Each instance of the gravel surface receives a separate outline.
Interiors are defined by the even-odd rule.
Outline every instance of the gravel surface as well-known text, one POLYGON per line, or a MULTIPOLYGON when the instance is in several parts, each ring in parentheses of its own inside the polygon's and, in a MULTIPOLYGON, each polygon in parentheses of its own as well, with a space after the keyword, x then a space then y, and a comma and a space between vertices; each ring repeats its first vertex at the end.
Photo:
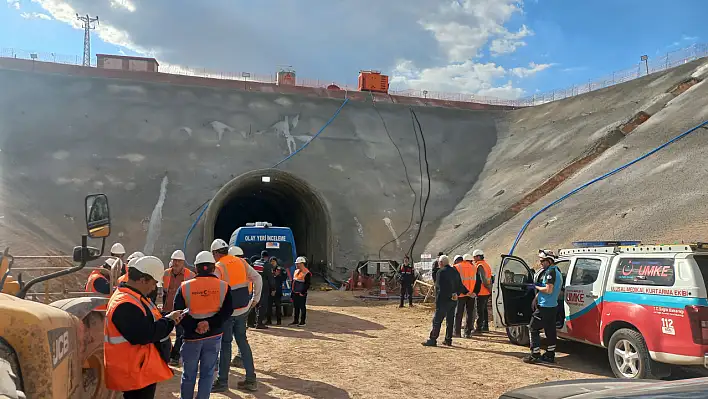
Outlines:
MULTIPOLYGON (((509 344, 504 331, 494 331, 472 339, 455 339, 452 347, 425 348, 421 345, 429 332, 432 310, 424 305, 401 309, 393 302, 364 302, 353 297, 350 292, 314 292, 310 299, 307 327, 302 328, 272 327, 267 330, 247 330, 253 348, 260 389, 253 395, 236 390, 236 382, 243 377, 243 369, 232 368, 230 384, 232 390, 227 394, 213 394, 211 398, 402 398, 496 398, 505 391, 539 382, 578 378, 612 376, 605 353, 602 349, 564 342, 559 346, 558 364, 554 367, 523 364, 520 359, 527 354, 527 349, 509 344)), ((158 397, 178 397, 180 369, 175 369, 175 377, 158 387, 158 397)))

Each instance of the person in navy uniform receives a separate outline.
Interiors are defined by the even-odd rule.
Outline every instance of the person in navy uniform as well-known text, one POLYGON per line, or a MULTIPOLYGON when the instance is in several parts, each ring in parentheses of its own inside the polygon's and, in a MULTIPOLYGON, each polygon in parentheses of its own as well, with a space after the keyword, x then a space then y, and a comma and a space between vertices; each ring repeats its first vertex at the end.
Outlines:
POLYGON ((556 318, 558 299, 562 286, 562 274, 556 264, 556 256, 552 251, 541 249, 538 254, 540 261, 541 269, 537 274, 535 283, 528 286, 537 291, 533 304, 534 310, 531 321, 529 325, 531 354, 523 358, 524 362, 529 363, 546 362, 553 363, 555 359, 555 354, 557 339, 556 318), (542 356, 540 334, 541 328, 545 332, 548 345, 546 351, 542 356))

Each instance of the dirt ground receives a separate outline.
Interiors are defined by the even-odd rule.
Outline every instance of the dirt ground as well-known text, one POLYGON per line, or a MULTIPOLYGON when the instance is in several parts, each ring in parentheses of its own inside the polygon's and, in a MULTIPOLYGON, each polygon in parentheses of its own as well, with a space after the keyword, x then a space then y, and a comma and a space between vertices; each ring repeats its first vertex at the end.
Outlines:
MULTIPOLYGON (((253 350, 257 375, 260 384, 258 393, 250 394, 236 390, 236 382, 243 378, 243 370, 232 366, 230 382, 231 392, 224 394, 212 394, 212 398, 405 398, 496 398, 504 391, 536 383, 556 380, 612 376, 605 350, 562 341, 558 346, 557 366, 525 365, 520 358, 527 354, 527 349, 509 343, 503 330, 495 331, 470 339, 454 339, 453 347, 430 348, 421 346, 430 331, 432 308, 422 305, 401 309, 395 301, 365 302, 352 296, 352 292, 312 292, 309 299, 307 327, 295 328, 273 326, 267 330, 248 329, 248 336, 253 350)), ((158 386, 158 397, 179 397, 180 368, 175 368, 175 378, 158 386)))

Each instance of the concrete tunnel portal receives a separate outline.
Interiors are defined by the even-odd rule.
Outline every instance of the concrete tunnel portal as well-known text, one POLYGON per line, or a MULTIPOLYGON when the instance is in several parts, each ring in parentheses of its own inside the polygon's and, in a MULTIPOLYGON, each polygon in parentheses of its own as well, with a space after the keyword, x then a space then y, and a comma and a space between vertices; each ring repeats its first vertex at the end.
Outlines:
POLYGON ((228 242, 234 230, 249 223, 258 222, 268 222, 275 226, 288 227, 292 230, 296 245, 297 256, 306 256, 309 267, 324 271, 333 259, 333 241, 331 235, 330 217, 325 201, 319 193, 304 180, 290 173, 275 169, 263 169, 245 173, 226 183, 217 193, 208 207, 204 226, 204 247, 208 248, 213 239, 222 238, 228 242))

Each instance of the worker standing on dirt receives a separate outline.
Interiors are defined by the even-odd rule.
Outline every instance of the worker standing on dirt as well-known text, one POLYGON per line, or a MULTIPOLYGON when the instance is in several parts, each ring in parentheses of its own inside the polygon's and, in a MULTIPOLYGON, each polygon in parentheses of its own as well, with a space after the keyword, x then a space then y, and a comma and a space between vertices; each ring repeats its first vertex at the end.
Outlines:
MULTIPOLYGON (((257 306, 253 306, 255 307, 252 307, 248 314, 247 323, 247 327, 254 328, 255 328, 256 324, 257 314, 257 306)), ((254 255, 249 258, 249 265, 254 266, 256 261, 258 261, 259 257, 258 255, 254 255)))
POLYGON ((441 267, 439 264, 439 261, 440 257, 444 255, 443 251, 438 253, 438 258, 433 262, 432 271, 432 278, 434 282, 436 281, 436 277, 438 272, 441 267))
MULTIPOLYGON (((245 260, 240 257, 229 255, 229 247, 223 239, 217 239, 212 242, 211 249, 216 261, 220 276, 230 287, 232 302, 231 316, 225 321, 223 326, 224 334, 221 341, 218 366, 218 377, 213 381, 212 392, 223 392, 228 390, 228 383, 230 364, 236 362, 236 359, 231 359, 233 340, 235 340, 239 350, 239 357, 245 370, 245 380, 237 382, 238 388, 253 391, 257 391, 257 383, 252 352, 246 336, 246 324, 248 313, 251 307, 257 305, 261 297, 262 286, 261 277, 245 260), (253 284, 253 294, 251 297, 249 285, 253 284)), ((234 253, 244 253, 239 247, 234 253)))
POLYGON ((474 259, 474 263, 478 271, 478 280, 480 283, 479 289, 476 300, 477 314, 478 318, 477 319, 476 332, 480 333, 489 331, 489 324, 488 305, 492 287, 492 275, 491 268, 488 263, 484 260, 484 252, 480 249, 475 249, 472 254, 474 259))
POLYGON ((85 288, 85 292, 96 293, 106 295, 111 295, 111 283, 110 285, 111 272, 113 265, 117 260, 114 258, 108 258, 101 266, 92 271, 89 275, 85 288))
POLYGON ((403 308, 406 295, 408 296, 409 303, 409 307, 413 307, 413 284, 415 280, 414 269, 410 263, 410 259, 408 255, 405 255, 401 266, 399 270, 400 276, 401 289, 400 298, 400 303, 399 308, 403 308))
POLYGON ((463 254, 462 261, 455 264, 454 267, 460 275, 460 278, 468 293, 459 294, 456 307, 454 329, 454 336, 460 338, 462 327, 462 317, 465 316, 465 338, 470 338, 474 325, 474 313, 477 279, 477 269, 472 262, 473 258, 471 254, 463 254))
POLYGON ((104 329, 104 346, 105 380, 107 389, 123 392, 124 399, 133 399, 154 398, 157 383, 171 378, 173 374, 167 363, 169 354, 161 354, 159 349, 164 341, 169 343, 169 334, 182 317, 182 313, 174 311, 163 317, 159 311, 146 296, 160 285, 164 267, 162 261, 155 257, 147 256, 136 260, 128 272, 128 281, 119 285, 109 301, 104 329))
POLYGON ((270 298, 271 303, 268 304, 268 309, 266 313, 266 324, 272 324, 272 313, 273 307, 275 308, 276 324, 281 326, 282 322, 282 285, 287 279, 287 272, 279 264, 277 258, 271 256, 270 263, 272 267, 273 277, 275 282, 274 293, 270 298))
POLYGON ((261 258, 253 263, 253 268, 261 275, 263 288, 259 304, 256 310, 256 329, 265 329, 269 328, 265 324, 269 296, 275 294, 275 282, 273 278, 272 268, 269 261, 270 257, 267 251, 261 251, 261 258))
MULTIPOLYGON (((168 269, 164 272, 162 280, 163 298, 162 312, 172 312, 175 297, 182 283, 195 277, 193 272, 185 267, 185 258, 184 254, 181 250, 177 250, 172 253, 168 269)), ((183 340, 184 330, 181 324, 176 326, 176 336, 174 344, 171 351, 170 360, 170 365, 179 366, 180 350, 183 340)))
MULTIPOLYGON (((216 261, 211 252, 202 251, 196 256, 195 263, 197 273, 196 277, 183 282, 176 294, 174 304, 175 310, 185 310, 186 315, 182 321, 184 332, 184 342, 180 351, 183 362, 183 371, 180 389, 180 399, 192 399, 194 395, 194 389, 197 382, 197 373, 199 373, 199 381, 196 399, 205 399, 209 398, 214 380, 213 375, 217 365, 225 323, 231 317, 232 309, 232 294, 227 283, 214 275, 216 261)), ((230 331, 225 332, 230 335, 230 331)))
POLYGON ((422 343, 425 346, 437 346, 437 339, 439 336, 443 320, 446 320, 446 330, 445 337, 443 344, 448 346, 452 346, 452 340, 455 312, 456 304, 459 294, 465 294, 469 292, 463 284, 460 275, 455 268, 451 267, 449 258, 443 255, 438 258, 439 269, 435 283, 435 312, 433 318, 433 326, 428 340, 422 343))
POLYGON ((557 339, 556 322, 556 315, 558 302, 558 298, 562 285, 562 275, 559 269, 555 266, 556 258, 552 251, 548 250, 540 250, 538 254, 542 270, 539 275, 541 282, 534 284, 530 284, 529 288, 534 289, 538 292, 534 301, 534 312, 529 326, 530 334, 530 344, 531 354, 522 360, 527 363, 535 363, 542 361, 553 363, 555 359, 555 352, 557 339), (542 328, 545 332, 548 345, 546 353, 541 356, 540 337, 540 331, 542 328))
POLYGON ((300 327, 306 326, 306 305, 307 295, 311 282, 311 272, 306 267, 306 261, 305 257, 298 257, 295 262, 296 266, 296 269, 293 275, 292 290, 292 296, 294 311, 294 321, 289 325, 297 325, 300 327))

